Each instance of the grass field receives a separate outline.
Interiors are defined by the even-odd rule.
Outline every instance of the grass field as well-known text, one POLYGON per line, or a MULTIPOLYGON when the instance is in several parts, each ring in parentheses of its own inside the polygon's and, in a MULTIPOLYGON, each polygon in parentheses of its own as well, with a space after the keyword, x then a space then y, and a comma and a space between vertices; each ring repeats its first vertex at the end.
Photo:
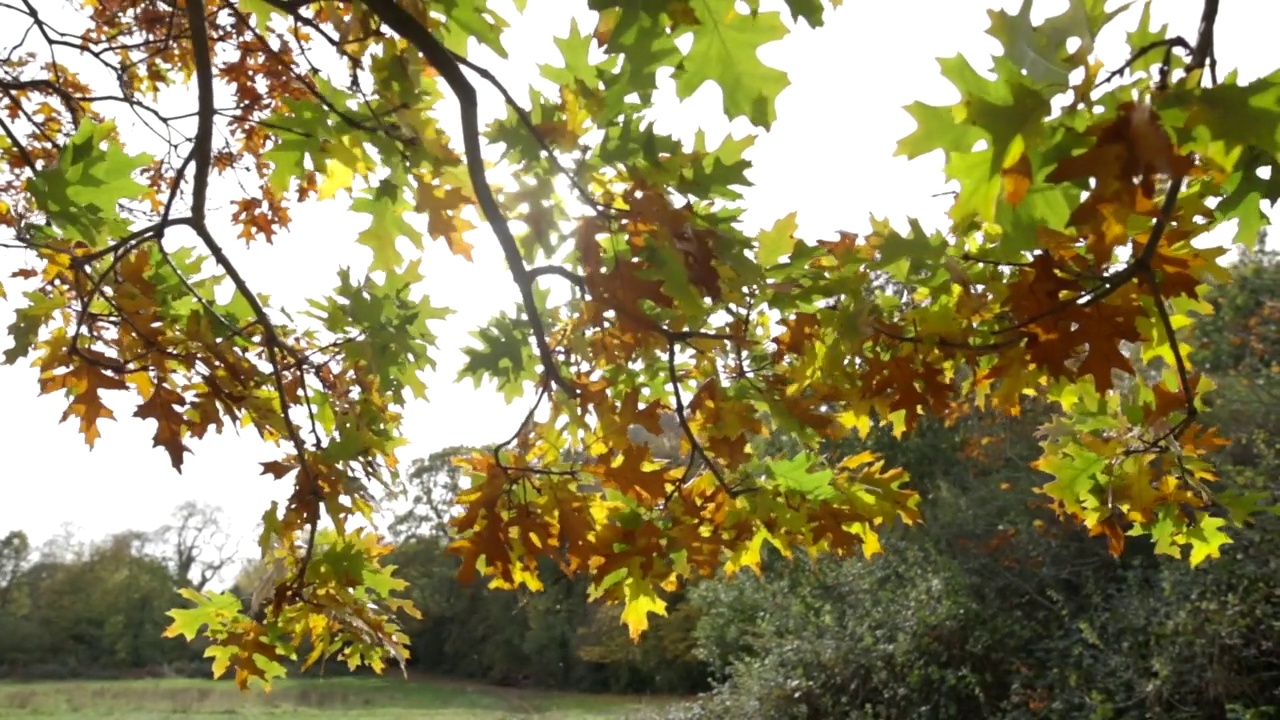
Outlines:
POLYGON ((0 718, 126 718, 144 720, 167 718, 265 718, 405 720, 497 720, 501 718, 562 718, 566 720, 621 719, 670 700, 619 696, 578 694, 509 689, 451 680, 395 677, 380 678, 314 678, 277 682, 268 696, 258 691, 241 694, 231 682, 182 679, 87 681, 0 682, 0 718))

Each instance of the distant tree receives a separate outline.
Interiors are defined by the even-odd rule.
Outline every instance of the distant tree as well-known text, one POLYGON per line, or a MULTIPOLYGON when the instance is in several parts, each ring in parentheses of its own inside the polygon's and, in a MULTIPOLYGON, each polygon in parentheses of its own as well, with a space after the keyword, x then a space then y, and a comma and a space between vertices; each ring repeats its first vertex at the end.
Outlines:
POLYGON ((49 667, 61 667, 64 673, 107 672, 156 666, 170 659, 187 655, 188 647, 160 637, 167 622, 165 612, 176 600, 174 579, 164 564, 147 552, 148 533, 127 530, 95 542, 69 542, 65 531, 51 550, 23 569, 9 586, 11 600, 5 613, 0 642, 0 665, 46 672, 49 667), (76 552, 61 552, 70 545, 76 552))
POLYGON ((160 556, 168 566, 174 578, 182 586, 202 590, 237 560, 237 548, 234 539, 225 529, 226 517, 220 507, 188 501, 175 508, 173 521, 152 532, 150 538, 160 556))
POLYGON ((424 459, 415 459, 403 476, 401 498, 408 501, 408 508, 398 513, 390 523, 388 529, 391 536, 401 540, 414 536, 444 536, 448 529, 448 521, 457 505, 457 496, 462 484, 464 470, 453 461, 472 453, 472 448, 453 446, 435 452, 424 459))
POLYGON ((21 529, 8 532, 0 542, 0 610, 7 609, 12 586, 30 560, 31 548, 27 535, 21 529))

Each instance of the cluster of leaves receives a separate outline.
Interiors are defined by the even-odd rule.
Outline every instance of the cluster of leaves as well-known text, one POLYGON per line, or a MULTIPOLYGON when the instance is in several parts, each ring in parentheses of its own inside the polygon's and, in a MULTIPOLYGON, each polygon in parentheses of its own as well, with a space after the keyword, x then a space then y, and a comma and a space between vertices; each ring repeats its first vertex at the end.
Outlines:
POLYGON ((707 669, 693 657, 693 631, 698 619, 690 603, 675 604, 668 617, 660 619, 634 644, 619 621, 620 607, 587 602, 587 577, 566 578, 553 563, 545 562, 539 572, 546 587, 539 593, 490 589, 478 583, 466 587, 455 579, 461 560, 446 551, 446 539, 437 535, 417 535, 400 542, 391 557, 410 586, 406 593, 424 617, 405 621, 404 630, 415 653, 409 661, 412 670, 440 675, 469 678, 491 683, 595 692, 687 694, 707 689, 707 669))
POLYGON ((213 658, 213 674, 216 679, 232 669, 237 682, 244 688, 254 678, 268 685, 272 679, 287 674, 286 660, 301 661, 301 670, 335 656, 353 670, 363 665, 380 672, 384 669, 388 652, 402 667, 407 657, 407 640, 395 616, 400 610, 417 619, 421 614, 410 602, 393 596, 408 584, 392 574, 396 566, 380 566, 378 559, 392 549, 363 527, 340 537, 332 530, 321 530, 311 541, 300 561, 291 547, 275 548, 264 556, 267 566, 251 596, 247 614, 242 598, 232 591, 214 592, 183 588, 178 592, 195 607, 171 610, 173 622, 165 631, 165 637, 183 636, 189 641, 201 635, 214 642, 205 650, 205 656, 213 658), (313 605, 292 604, 270 609, 270 623, 265 623, 264 597, 272 595, 278 598, 280 585, 309 587, 313 605), (300 659, 297 650, 305 645, 310 651, 300 659))
MULTIPOLYGON (((1274 591, 1280 516, 1267 512, 1236 532, 1220 560, 1201 567, 1153 554, 1149 537, 1118 560, 1108 556, 1107 543, 1051 516, 1044 502, 1026 503, 1026 489, 1042 481, 1022 461, 1037 447, 1034 431, 1048 407, 1030 408, 1021 418, 971 416, 946 429, 934 420, 900 441, 881 431, 845 450, 873 448, 918 476, 929 523, 921 530, 891 533, 887 555, 872 563, 825 558, 813 564, 780 562, 774 553, 762 579, 749 574, 695 584, 690 593, 700 612, 698 650, 721 680, 713 691, 663 718, 774 717, 929 718, 1142 717, 1272 717, 1280 705, 1280 694, 1273 680, 1280 633, 1280 598, 1274 591)), ((1255 501, 1273 507, 1278 489, 1274 448, 1280 445, 1280 428, 1267 390, 1277 382, 1276 370, 1247 360, 1273 338, 1269 326, 1248 327, 1250 317, 1280 298, 1280 269, 1274 255, 1248 254, 1231 268, 1231 280, 1209 288, 1216 322, 1198 323, 1187 339, 1223 356, 1208 373, 1221 383, 1206 418, 1225 430, 1234 444, 1214 458, 1222 476, 1259 494, 1255 501), (1234 384, 1250 390, 1235 395, 1234 384)))
MULTIPOLYGON (((942 149, 948 177, 958 185, 947 233, 928 232, 913 220, 905 233, 874 219, 872 234, 811 243, 795 238, 793 216, 755 237, 742 233, 731 187, 697 187, 698 167, 729 167, 725 147, 694 158, 672 144, 661 184, 645 178, 638 167, 609 172, 615 117, 596 111, 606 142, 580 160, 608 203, 576 224, 576 276, 583 292, 564 315, 572 342, 556 360, 554 380, 572 368, 572 392, 543 385, 551 409, 490 456, 473 460, 473 487, 461 496, 458 549, 499 584, 537 586, 532 570, 539 556, 552 556, 570 572, 586 568, 600 594, 626 602, 633 632, 645 629, 644 612, 662 610, 656 589, 721 568, 756 567, 765 541, 783 552, 876 553, 878 529, 897 518, 915 523, 918 499, 901 470, 887 468, 872 452, 825 459, 810 452, 760 456, 749 439, 777 430, 794 435, 803 449, 885 422, 906 433, 926 414, 951 419, 977 409, 1017 414, 1027 395, 1051 399, 1061 410, 1044 428, 1044 454, 1034 465, 1054 478, 1041 488, 1058 508, 1122 550, 1126 534, 1150 534, 1160 552, 1200 562, 1219 553, 1228 519, 1208 487, 1217 478, 1206 456, 1223 441, 1195 420, 1198 398, 1211 384, 1195 374, 1175 330, 1210 309, 1201 296, 1203 283, 1221 275, 1217 250, 1197 249, 1192 241, 1235 215, 1222 211, 1272 198, 1253 182, 1258 165, 1275 161, 1275 139, 1261 144, 1253 121, 1222 110, 1238 92, 1258 101, 1273 80, 1200 88, 1210 60, 1212 16, 1195 46, 1152 29, 1146 14, 1129 39, 1134 54, 1125 83, 1090 56, 1096 36, 1117 12, 1081 1, 1036 27, 1027 4, 1017 16, 993 11, 991 33, 1005 47, 987 78, 960 56, 939 63, 962 97, 951 107, 910 106, 920 127, 898 149, 909 158, 942 149), (686 462, 675 465, 616 437, 635 425, 657 434, 664 413, 678 416, 686 462), (1119 383, 1139 373, 1131 357, 1155 366, 1157 377, 1119 383)), ((672 11, 620 35, 605 12, 594 37, 606 54, 634 55, 686 33, 687 18, 672 11)), ((574 64, 547 74, 559 83, 572 79, 580 95, 609 99, 611 59, 566 79, 574 64)), ((690 54, 662 56, 680 78, 698 48, 696 30, 690 54)), ((732 83, 722 84, 727 114, 769 120, 738 111, 732 83)), ((490 360, 476 369, 519 365, 492 345, 490 360)), ((529 354, 523 381, 538 379, 529 354)))
MULTIPOLYGON (((477 209, 499 242, 522 303, 477 332, 463 376, 493 382, 510 397, 537 395, 527 421, 496 451, 472 458, 455 530, 465 573, 538 590, 541 560, 587 576, 596 595, 621 602, 633 635, 665 607, 657 591, 720 568, 757 567, 765 542, 785 551, 876 554, 886 524, 920 519, 907 474, 867 452, 829 459, 803 449, 887 422, 902 434, 928 415, 952 419, 978 408, 1016 414, 1025 395, 1057 402, 1037 466, 1054 477, 1041 491, 1119 552, 1126 534, 1151 534, 1159 551, 1201 562, 1228 540, 1208 453, 1222 441, 1194 417, 1205 389, 1175 331, 1206 308, 1199 288, 1220 269, 1195 239, 1234 218, 1247 239, 1278 190, 1258 172, 1277 163, 1275 78, 1216 82, 1212 52, 1217 0, 1209 0, 1194 44, 1142 22, 1129 36, 1134 58, 1108 76, 1092 53, 1096 36, 1117 15, 1094 0, 1073 0, 1064 14, 1034 25, 1029 1, 1017 15, 994 10, 990 32, 1004 47, 987 76, 959 56, 940 63, 963 97, 954 107, 910 106, 920 126, 899 148, 909 158, 941 149, 958 188, 946 233, 873 221, 870 235, 799 240, 794 215, 757 234, 739 222, 750 138, 686 146, 655 131, 645 112, 664 72, 685 98, 709 81, 720 87, 725 115, 768 129, 787 76, 758 59, 758 47, 786 36, 788 19, 753 0, 678 0, 660 5, 590 0, 596 27, 586 35, 576 23, 556 42, 564 63, 541 70, 558 91, 520 103, 466 52, 479 45, 503 56, 502 30, 515 20, 480 0, 184 0, 82 0, 72 19, 25 0, 1 10, 31 27, 0 67, 4 96, 0 220, 28 264, 15 274, 24 289, 6 361, 33 357, 44 393, 62 392, 88 443, 113 411, 103 393, 126 390, 179 470, 191 439, 238 424, 282 448, 263 472, 294 483, 288 502, 265 513, 262 551, 281 560, 260 612, 245 614, 224 597, 191 594, 197 609, 176 611, 174 632, 212 636, 219 668, 234 666, 241 681, 270 678, 301 634, 355 662, 404 655, 403 636, 388 616, 398 584, 377 561, 385 546, 350 523, 373 515, 372 492, 395 471, 401 406, 421 394, 436 322, 449 313, 416 294, 422 275, 401 240, 421 249, 425 231, 468 259, 469 212, 477 209), (296 317, 254 291, 228 258, 209 207, 211 187, 223 178, 240 241, 267 243, 307 201, 345 195, 370 224, 355 240, 373 250, 368 272, 339 271, 338 285, 296 317), (127 149, 114 121, 128 113, 161 138, 159 153, 127 149), (680 461, 656 458, 633 430, 659 434, 670 417, 679 428, 680 461), (480 129, 474 75, 504 97, 509 116, 480 129), (802 451, 763 456, 751 440, 779 429, 797 438, 802 451), (1147 383, 1116 383, 1137 373, 1130 356, 1162 360, 1163 374, 1147 383), (491 183, 482 149, 500 145, 507 186, 491 183), (170 109, 160 95, 191 84, 195 108, 170 109), (543 279, 569 283, 562 301, 534 286, 543 279), (441 127, 457 106, 462 148, 441 127), (317 529, 323 517, 335 528, 327 543, 317 529)), ((818 26, 835 1, 787 0, 789 19, 818 26)))

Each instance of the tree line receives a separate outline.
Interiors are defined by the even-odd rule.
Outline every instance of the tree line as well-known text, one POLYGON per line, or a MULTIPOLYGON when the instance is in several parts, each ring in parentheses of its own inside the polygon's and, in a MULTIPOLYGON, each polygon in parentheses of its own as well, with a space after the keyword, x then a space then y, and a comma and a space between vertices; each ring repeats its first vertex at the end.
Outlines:
MULTIPOLYGON (((159 671, 199 660, 201 649, 161 638, 169 620, 164 613, 173 606, 177 587, 204 589, 232 569, 237 557, 235 540, 228 534, 221 509, 189 501, 176 508, 169 523, 150 531, 125 531, 100 539, 84 539, 68 527, 39 547, 33 547, 25 531, 12 529, 0 538, 0 675, 47 677, 109 676, 159 671)), ((207 663, 199 662, 201 672, 207 672, 207 663)))

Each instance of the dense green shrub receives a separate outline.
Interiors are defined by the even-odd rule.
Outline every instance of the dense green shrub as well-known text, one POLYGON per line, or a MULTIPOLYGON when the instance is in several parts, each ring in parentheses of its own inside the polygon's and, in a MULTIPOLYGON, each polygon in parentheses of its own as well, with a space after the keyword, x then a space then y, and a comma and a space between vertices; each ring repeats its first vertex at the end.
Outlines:
POLYGON ((1280 706, 1280 592, 1280 544, 1276 526, 1251 530, 1226 559, 1195 571, 1175 561, 1112 560, 1096 540, 1015 536, 998 550, 910 539, 892 543, 885 555, 870 562, 799 562, 759 579, 749 576, 701 585, 693 595, 704 616, 698 630, 699 648, 724 683, 683 714, 687 717, 821 718, 1016 718, 1229 717, 1229 706, 1258 709, 1280 706))

